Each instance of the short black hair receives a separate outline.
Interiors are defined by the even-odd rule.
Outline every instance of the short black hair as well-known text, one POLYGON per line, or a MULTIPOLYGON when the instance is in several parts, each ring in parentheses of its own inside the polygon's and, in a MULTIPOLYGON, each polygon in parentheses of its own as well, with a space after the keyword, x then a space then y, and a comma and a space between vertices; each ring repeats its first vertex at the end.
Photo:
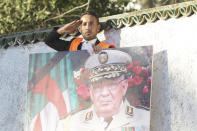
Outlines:
POLYGON ((97 21, 97 23, 99 23, 99 19, 96 13, 92 11, 84 11, 86 12, 82 13, 80 18, 85 15, 90 15, 95 17, 97 21))

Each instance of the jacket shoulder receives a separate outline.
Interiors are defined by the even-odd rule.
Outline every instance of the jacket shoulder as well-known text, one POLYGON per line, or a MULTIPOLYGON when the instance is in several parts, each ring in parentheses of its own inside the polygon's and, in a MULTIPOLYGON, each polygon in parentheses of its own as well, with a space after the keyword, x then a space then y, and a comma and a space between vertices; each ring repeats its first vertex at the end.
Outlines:
POLYGON ((72 119, 73 121, 77 121, 81 122, 86 121, 92 119, 93 115, 92 109, 90 108, 82 110, 81 110, 77 112, 72 115, 72 119))

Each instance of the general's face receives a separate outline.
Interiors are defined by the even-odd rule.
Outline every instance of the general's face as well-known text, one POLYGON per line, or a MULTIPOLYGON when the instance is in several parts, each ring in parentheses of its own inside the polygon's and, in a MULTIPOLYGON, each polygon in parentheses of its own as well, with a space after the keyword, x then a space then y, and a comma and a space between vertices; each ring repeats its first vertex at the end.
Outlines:
POLYGON ((96 38, 96 36, 100 29, 100 24, 98 24, 97 20, 94 16, 90 15, 86 14, 88 15, 85 15, 81 17, 82 23, 80 26, 80 31, 82 35, 85 40, 91 40, 96 38))
POLYGON ((102 117, 110 117, 117 113, 119 110, 121 104, 126 93, 126 92, 128 85, 127 81, 125 80, 121 81, 120 77, 119 79, 115 80, 105 80, 101 82, 94 84, 93 83, 90 87, 90 95, 94 105, 94 108, 97 114, 98 115, 102 117))

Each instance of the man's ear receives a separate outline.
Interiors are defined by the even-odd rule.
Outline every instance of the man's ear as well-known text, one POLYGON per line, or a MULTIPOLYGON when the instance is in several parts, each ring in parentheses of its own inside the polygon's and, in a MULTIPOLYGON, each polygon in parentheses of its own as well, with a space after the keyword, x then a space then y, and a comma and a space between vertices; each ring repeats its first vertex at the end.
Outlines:
POLYGON ((100 32, 101 26, 99 23, 97 27, 97 32, 100 32))
POLYGON ((81 24, 78 28, 78 30, 81 34, 81 24))

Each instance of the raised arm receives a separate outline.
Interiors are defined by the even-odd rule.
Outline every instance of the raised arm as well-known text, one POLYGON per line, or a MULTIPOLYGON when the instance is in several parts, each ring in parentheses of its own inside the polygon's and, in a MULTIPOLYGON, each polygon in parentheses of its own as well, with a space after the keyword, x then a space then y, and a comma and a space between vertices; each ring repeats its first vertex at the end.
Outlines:
POLYGON ((58 51, 68 51, 71 43, 71 41, 67 41, 59 39, 62 35, 67 34, 73 34, 77 32, 78 32, 78 28, 81 23, 81 20, 76 20, 72 22, 63 26, 63 27, 58 28, 54 28, 49 34, 46 38, 45 41, 46 44, 52 48, 58 51))

